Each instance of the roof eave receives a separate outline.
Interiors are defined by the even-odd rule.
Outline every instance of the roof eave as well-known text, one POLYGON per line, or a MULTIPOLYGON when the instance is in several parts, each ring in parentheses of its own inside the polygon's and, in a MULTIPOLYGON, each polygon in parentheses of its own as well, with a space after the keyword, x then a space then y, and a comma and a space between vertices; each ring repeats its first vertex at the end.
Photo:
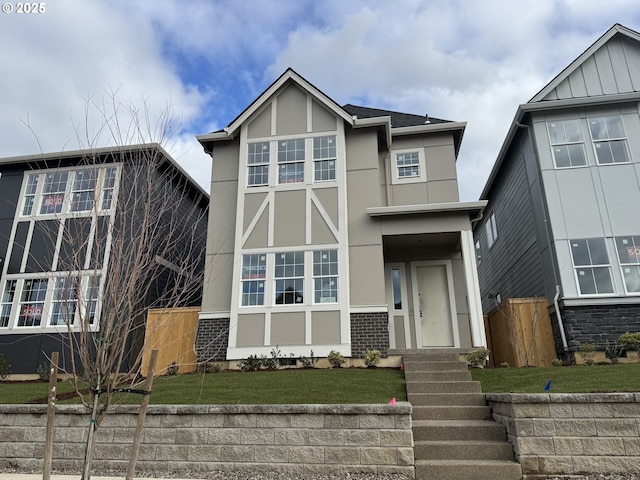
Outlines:
POLYGON ((477 215, 483 211, 487 204, 487 200, 481 200, 472 202, 454 202, 408 205, 377 207, 370 207, 366 209, 367 215, 371 217, 383 217, 403 215, 429 214, 442 213, 465 213, 477 215))

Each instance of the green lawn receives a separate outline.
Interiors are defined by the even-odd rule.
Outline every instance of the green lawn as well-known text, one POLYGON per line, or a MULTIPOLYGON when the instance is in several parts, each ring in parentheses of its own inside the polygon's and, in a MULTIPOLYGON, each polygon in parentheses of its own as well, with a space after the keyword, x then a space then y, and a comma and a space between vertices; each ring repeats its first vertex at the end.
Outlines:
MULTIPOLYGON (((387 403, 394 397, 399 401, 406 401, 405 385, 403 372, 395 369, 351 369, 324 369, 247 372, 227 372, 159 377, 154 380, 151 398, 151 404, 304 404, 387 403)), ((34 399, 46 397, 48 385, 44 383, 0 383, 0 404, 24 403, 34 399)), ((124 403, 139 403, 141 397, 137 395, 128 395, 122 399, 124 403)), ((58 392, 70 391, 70 385, 67 381, 59 383, 58 392)), ((78 403, 77 399, 57 403, 78 403)))
POLYGON ((585 393, 608 392, 640 392, 640 363, 628 364, 554 367, 542 368, 509 368, 475 369, 471 371, 473 379, 481 382, 483 392, 502 393, 547 393, 544 389, 548 382, 552 381, 549 393, 585 393))

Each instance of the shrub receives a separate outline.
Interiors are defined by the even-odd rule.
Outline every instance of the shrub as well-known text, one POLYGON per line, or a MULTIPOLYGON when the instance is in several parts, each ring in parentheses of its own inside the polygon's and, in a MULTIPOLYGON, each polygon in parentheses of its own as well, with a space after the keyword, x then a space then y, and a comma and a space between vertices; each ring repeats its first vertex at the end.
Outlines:
POLYGON ((334 369, 335 368, 340 368, 343 363, 345 363, 345 361, 344 357, 341 353, 334 350, 331 350, 327 356, 327 359, 334 369))
POLYGON ((605 357, 615 364, 618 362, 623 350, 622 346, 616 342, 617 343, 610 344, 607 340, 605 350, 605 357))
POLYGON ((504 368, 508 368, 510 367, 509 363, 505 361, 500 364, 500 367, 504 368))
POLYGON ((381 359, 381 354, 379 350, 367 350, 365 353, 364 358, 364 362, 367 367, 371 368, 376 367, 379 363, 381 359))
POLYGON ((316 363, 318 359, 316 358, 315 358, 313 350, 311 350, 310 353, 310 357, 308 357, 300 356, 298 360, 299 360, 303 368, 309 369, 310 368, 314 368, 316 363))
POLYGON ((167 367, 166 374, 168 376, 174 376, 178 374, 179 368, 178 364, 174 361, 171 365, 167 367))
POLYGON ((563 366, 563 361, 557 358, 554 358, 552 361, 552 366, 556 367, 560 367, 563 366))
POLYGON ((241 371, 257 371, 261 368, 262 364, 262 359, 256 355, 252 355, 238 362, 238 366, 240 367, 241 371))
POLYGON ((479 368, 483 368, 486 364, 490 351, 484 347, 480 347, 465 355, 468 362, 473 366, 479 368))
POLYGON ((6 379, 12 372, 11 368, 11 364, 8 361, 4 356, 5 355, 0 354, 0 379, 6 379))
POLYGON ((595 353, 595 344, 591 342, 584 342, 580 347, 579 352, 585 364, 590 366, 595 364, 595 359, 594 361, 595 353))
POLYGON ((47 364, 39 364, 37 368, 37 373, 41 381, 48 382, 50 378, 50 375, 51 367, 46 365, 47 364))
POLYGON ((214 362, 202 362, 204 363, 199 363, 197 366, 197 372, 200 373, 218 373, 222 371, 222 365, 219 364, 214 362))
POLYGON ((635 332, 633 333, 627 332, 619 336, 618 343, 626 350, 640 351, 640 332, 635 332))

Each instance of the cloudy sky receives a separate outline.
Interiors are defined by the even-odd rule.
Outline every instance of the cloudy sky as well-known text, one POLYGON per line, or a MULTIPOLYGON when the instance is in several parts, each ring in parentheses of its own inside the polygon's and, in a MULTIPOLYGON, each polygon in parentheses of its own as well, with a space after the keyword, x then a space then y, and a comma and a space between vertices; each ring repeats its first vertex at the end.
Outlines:
POLYGON ((141 140, 130 128, 128 111, 136 110, 144 131, 144 140, 157 140, 158 123, 170 106, 173 135, 165 147, 202 186, 209 187, 210 161, 193 137, 225 126, 289 66, 341 104, 350 103, 468 122, 457 166, 462 200, 477 200, 518 105, 525 102, 616 22, 640 31, 640 2, 634 0, 222 0, 52 0, 41 3, 45 12, 18 14, 18 2, 4 2, 0 21, 0 157, 110 145, 116 132, 123 140, 141 140), (118 131, 101 128, 115 111, 120 122, 118 131))

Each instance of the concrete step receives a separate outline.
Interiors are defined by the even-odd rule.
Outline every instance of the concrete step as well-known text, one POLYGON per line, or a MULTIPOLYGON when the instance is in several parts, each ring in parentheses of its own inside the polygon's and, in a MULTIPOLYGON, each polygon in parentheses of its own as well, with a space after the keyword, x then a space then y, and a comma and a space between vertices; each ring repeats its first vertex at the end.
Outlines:
POLYGON ((522 480, 522 473, 520 464, 513 462, 493 460, 477 460, 420 460, 416 461, 416 480, 509 480, 522 480))
POLYGON ((414 406, 445 406, 449 405, 460 406, 468 405, 485 406, 486 402, 484 394, 480 393, 408 393, 408 401, 414 406))
POLYGON ((412 425, 414 441, 441 441, 462 440, 485 441, 506 441, 506 430, 503 426, 493 421, 483 420, 415 420, 412 425))
POLYGON ((436 362, 404 362, 404 372, 435 372, 458 371, 468 371, 468 367, 465 363, 457 361, 440 361, 436 362))
POLYGON ((453 371, 407 371, 405 370, 404 374, 406 382, 411 382, 424 381, 428 382, 433 381, 472 381, 471 373, 467 370, 453 371))
POLYGON ((412 354, 403 355, 403 362, 415 362, 419 361, 423 362, 444 361, 460 361, 460 357, 458 353, 452 352, 447 352, 438 351, 434 352, 426 352, 422 353, 412 354))
POLYGON ((488 406, 455 406, 447 405, 445 406, 413 406, 412 420, 490 420, 492 415, 488 406))
POLYGON ((491 460, 500 460, 513 461, 514 457, 513 448, 511 444, 505 441, 480 441, 456 440, 454 441, 416 441, 414 447, 414 455, 416 460, 451 460, 455 459, 466 460, 480 459, 491 460))
POLYGON ((439 381, 437 382, 406 382, 406 391, 412 393, 482 393, 480 382, 474 381, 439 381))

